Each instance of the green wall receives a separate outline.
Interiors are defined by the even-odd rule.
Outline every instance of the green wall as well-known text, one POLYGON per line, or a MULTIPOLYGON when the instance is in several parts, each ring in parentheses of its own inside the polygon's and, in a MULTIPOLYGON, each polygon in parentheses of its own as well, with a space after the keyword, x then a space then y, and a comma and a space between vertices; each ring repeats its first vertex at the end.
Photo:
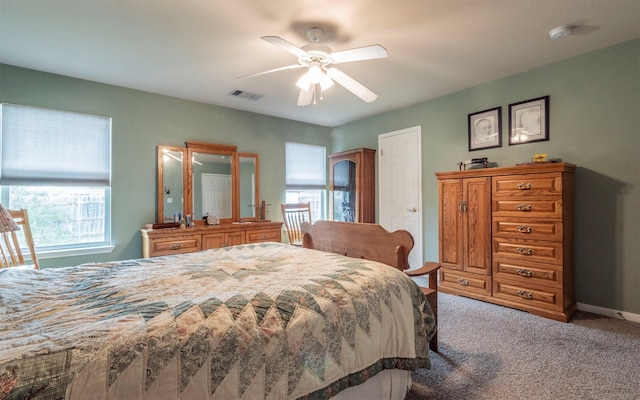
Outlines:
POLYGON ((362 146, 376 148, 379 134, 419 125, 422 129, 422 159, 424 238, 424 255, 426 260, 438 260, 437 213, 437 183, 434 173, 441 171, 456 170, 458 161, 474 157, 485 157, 501 166, 510 166, 530 159, 534 153, 542 153, 577 165, 575 184, 575 265, 577 302, 640 314, 640 170, 640 40, 635 40, 465 90, 433 100, 344 125, 332 131, 334 152, 362 146), (508 104, 546 95, 550 96, 550 141, 512 146, 508 146, 508 104), (503 146, 499 148, 468 152, 467 118, 468 114, 502 105, 503 133, 503 146))
POLYGON ((112 236, 116 248, 112 254, 42 260, 43 267, 54 267, 96 261, 135 258, 141 256, 140 227, 156 219, 156 145, 183 145, 186 139, 237 145, 239 151, 260 153, 260 194, 270 206, 267 218, 282 220, 277 206, 284 198, 284 141, 294 141, 327 146, 330 152, 362 147, 377 148, 378 134, 418 125, 422 127, 424 246, 425 259, 437 260, 437 200, 435 172, 457 169, 456 163, 467 158, 485 156, 502 167, 530 159, 534 153, 544 153, 577 165, 575 189, 576 294, 578 302, 635 313, 640 313, 640 164, 636 159, 640 142, 640 39, 618 45, 478 86, 430 101, 368 118, 332 129, 220 107, 8 66, 0 64, 0 101, 113 116, 112 236), (513 146, 507 144, 508 103, 550 95, 550 141, 513 146), (497 106, 503 106, 503 147, 484 151, 467 152, 467 114, 497 106))
POLYGON ((42 259, 40 263, 44 268, 74 265, 86 262, 105 261, 142 257, 141 240, 139 229, 156 220, 156 176, 157 172, 156 145, 184 146, 185 140, 238 145, 238 151, 260 154, 260 196, 270 205, 267 209, 267 219, 282 220, 279 205, 284 199, 284 143, 288 140, 331 147, 330 128, 317 126, 154 94, 4 65, 0 65, 0 101, 103 115, 112 116, 112 239, 116 250, 108 254, 49 259, 42 259))

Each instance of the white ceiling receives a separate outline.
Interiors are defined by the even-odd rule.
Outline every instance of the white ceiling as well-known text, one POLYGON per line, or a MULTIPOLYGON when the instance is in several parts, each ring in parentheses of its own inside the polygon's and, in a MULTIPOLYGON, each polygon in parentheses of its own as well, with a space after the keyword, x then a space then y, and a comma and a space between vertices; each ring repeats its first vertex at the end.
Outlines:
POLYGON ((640 0, 466 0, 154 0, 0 0, 0 63, 48 72, 331 127, 390 110, 400 108, 621 42, 640 37, 640 0), (237 77, 297 63, 296 57, 259 38, 266 35, 279 36, 299 46, 309 43, 304 32, 313 25, 325 28, 327 39, 324 43, 337 51, 378 43, 389 51, 389 58, 340 64, 340 69, 378 94, 377 101, 368 104, 337 84, 324 94, 324 100, 315 105, 298 108, 296 81, 304 71, 298 68, 238 81, 237 77), (563 24, 576 25, 573 35, 559 40, 549 40, 548 30, 563 24), (235 89, 265 95, 257 101, 228 96, 235 89))

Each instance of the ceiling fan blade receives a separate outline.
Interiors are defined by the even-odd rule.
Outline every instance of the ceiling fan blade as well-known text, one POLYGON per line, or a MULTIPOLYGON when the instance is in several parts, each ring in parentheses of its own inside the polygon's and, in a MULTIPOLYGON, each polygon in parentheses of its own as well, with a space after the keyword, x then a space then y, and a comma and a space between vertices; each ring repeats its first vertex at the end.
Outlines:
POLYGON ((291 65, 283 67, 273 69, 257 73, 246 75, 236 78, 237 79, 241 79, 254 77, 267 74, 284 70, 293 69, 304 67, 303 65, 299 64, 294 64, 296 65, 291 65))
POLYGON ((332 67, 327 70, 329 77, 359 97, 366 102, 370 103, 377 99, 377 94, 376 94, 352 78, 336 68, 332 67))
POLYGON ((277 36, 264 36, 260 38, 268 42, 281 48, 290 53, 299 57, 302 56, 306 56, 308 53, 297 46, 277 36))
POLYGON ((366 60, 373 59, 384 58, 388 57, 388 53, 386 49, 379 45, 373 45, 369 46, 352 49, 332 53, 330 56, 334 63, 342 63, 354 61, 366 60))
POLYGON ((312 103, 312 102, 314 95, 316 85, 314 84, 312 85, 311 85, 308 91, 306 91, 302 89, 300 91, 297 105, 300 106, 306 106, 312 103))

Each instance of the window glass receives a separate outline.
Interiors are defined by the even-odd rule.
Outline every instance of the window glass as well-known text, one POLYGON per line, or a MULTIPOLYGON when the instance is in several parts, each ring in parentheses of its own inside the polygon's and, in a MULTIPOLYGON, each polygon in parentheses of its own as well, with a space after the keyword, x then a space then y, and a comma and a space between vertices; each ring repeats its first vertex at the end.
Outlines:
POLYGON ((312 212, 312 220, 315 221, 326 218, 326 148, 322 146, 313 145, 290 142, 286 142, 285 162, 286 168, 286 203, 310 203, 312 212))
POLYGON ((110 185, 111 163, 111 119, 107 117, 3 103, 1 107, 0 142, 1 154, 0 169, 0 200, 7 209, 27 208, 32 232, 37 251, 103 246, 110 244, 110 185))

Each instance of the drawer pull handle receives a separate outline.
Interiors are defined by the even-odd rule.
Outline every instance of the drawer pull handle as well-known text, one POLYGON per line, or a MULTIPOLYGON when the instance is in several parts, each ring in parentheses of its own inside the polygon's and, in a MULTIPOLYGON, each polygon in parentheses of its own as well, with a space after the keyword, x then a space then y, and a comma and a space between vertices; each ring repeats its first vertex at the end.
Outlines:
POLYGON ((531 189, 533 185, 529 182, 522 182, 516 185, 518 190, 529 190, 531 189))
POLYGON ((533 205, 524 203, 520 204, 519 203, 516 207, 517 210, 522 211, 530 211, 533 209, 533 205))
POLYGON ((516 271, 518 275, 526 277, 533 277, 534 275, 535 274, 531 271, 526 269, 517 269, 517 271, 516 271))
POLYGON ((520 254, 525 255, 532 255, 534 252, 534 250, 530 248, 519 247, 515 250, 520 254))
POLYGON ((179 243, 173 243, 175 244, 171 244, 170 249, 173 250, 177 250, 183 248, 183 244, 179 243))
POLYGON ((457 281, 460 285, 467 286, 469 286, 469 280, 467 279, 462 278, 458 278, 457 281))
POLYGON ((522 298, 528 299, 532 299, 533 297, 533 293, 522 290, 519 290, 517 293, 518 296, 522 298))
POLYGON ((460 213, 464 213, 463 214, 467 212, 467 202, 463 200, 460 200, 458 204, 458 208, 460 213))
POLYGON ((522 233, 530 233, 533 231, 533 227, 524 225, 521 225, 516 227, 517 232, 522 233))

